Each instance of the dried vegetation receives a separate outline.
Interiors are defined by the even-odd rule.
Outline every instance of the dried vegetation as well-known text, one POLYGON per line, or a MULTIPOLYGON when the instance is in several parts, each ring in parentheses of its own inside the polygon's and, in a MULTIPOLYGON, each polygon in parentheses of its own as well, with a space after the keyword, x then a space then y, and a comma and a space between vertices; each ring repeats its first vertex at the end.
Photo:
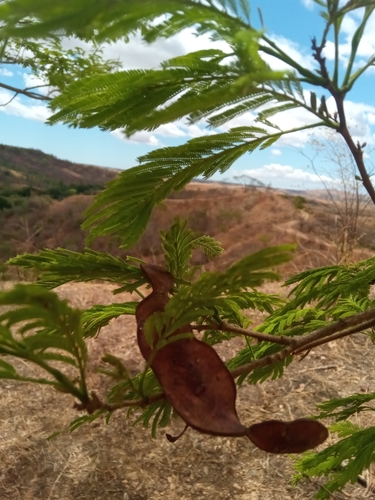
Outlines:
MULTIPOLYGON (((150 431, 137 426, 133 427, 123 411, 115 411, 107 426, 104 420, 80 428, 72 434, 66 431, 51 441, 45 439, 54 432, 63 429, 77 416, 70 397, 56 393, 51 389, 1 380, 0 418, 1 422, 0 457, 2 465, 0 475, 0 498, 20 500, 97 500, 196 499, 266 500, 311 499, 318 488, 317 484, 306 480, 293 489, 290 483, 292 472, 292 459, 287 456, 271 456, 255 448, 247 438, 224 438, 202 435, 190 429, 177 443, 170 444, 160 430, 157 439, 151 439, 150 431)), ((296 361, 289 367, 284 378, 258 386, 245 386, 240 389, 237 406, 240 419, 249 425, 254 422, 272 418, 289 420, 311 414, 315 403, 337 396, 345 396, 357 391, 368 392, 373 391, 375 369, 373 356, 363 356, 374 347, 365 336, 356 335, 350 338, 317 349, 301 362, 296 361)), ((121 358, 134 374, 143 367, 143 361, 136 344, 136 324, 132 317, 114 320, 98 337, 89 341, 91 364, 89 368, 89 384, 104 394, 107 388, 104 379, 95 370, 103 354, 110 351, 121 358)), ((106 284, 69 284, 60 288, 59 294, 77 307, 85 308, 98 303, 112 302, 111 286, 106 284)), ((349 486, 341 493, 334 494, 337 500, 372 498, 375 479, 369 470, 365 477, 368 482, 368 489, 357 485, 349 486)), ((242 340, 236 339, 219 347, 218 352, 224 360, 232 356, 242 340)), ((182 430, 183 422, 177 418, 167 432, 175 434, 182 430)), ((374 425, 374 420, 369 413, 361 413, 358 423, 374 425)), ((266 292, 280 293, 279 284, 268 284, 263 286, 266 292)), ((32 366, 22 365, 22 371, 36 374, 32 366)), ((125 296, 115 296, 115 300, 124 301, 125 296)), ((252 319, 258 323, 261 319, 259 314, 252 319)), ((8 288, 12 283, 3 283, 8 288)))

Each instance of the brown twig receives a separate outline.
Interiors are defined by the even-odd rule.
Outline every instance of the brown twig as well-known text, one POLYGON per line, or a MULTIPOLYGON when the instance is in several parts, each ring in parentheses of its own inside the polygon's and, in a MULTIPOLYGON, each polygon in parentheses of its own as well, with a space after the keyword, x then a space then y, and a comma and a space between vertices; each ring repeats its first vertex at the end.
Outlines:
MULTIPOLYGON (((375 309, 372 309, 343 319, 314 331, 302 337, 296 338, 274 336, 251 331, 230 325, 224 322, 220 325, 196 325, 192 327, 197 330, 202 330, 213 329, 246 335, 259 340, 276 343, 281 339, 280 345, 288 343, 286 347, 277 353, 264 357, 230 370, 232 377, 236 378, 240 376, 249 374, 255 369, 272 364, 285 359, 290 355, 301 354, 301 353, 319 345, 365 330, 371 327, 375 326, 375 309)), ((74 408, 87 411, 90 414, 97 410, 106 410, 111 412, 123 408, 134 406, 146 406, 151 403, 162 399, 166 396, 162 392, 141 398, 137 399, 127 400, 117 403, 103 403, 93 391, 90 400, 86 403, 75 403, 74 408)))
POLYGON ((303 352, 308 350, 314 346, 323 344, 335 339, 365 330, 375 325, 375 308, 362 313, 343 319, 314 331, 309 334, 299 338, 295 339, 295 343, 276 353, 243 365, 230 371, 232 375, 235 378, 241 375, 248 374, 255 369, 264 366, 286 359, 289 355, 303 352))
POLYGON ((350 134, 347 126, 346 117, 344 109, 344 103, 345 93, 339 92, 331 91, 332 96, 334 97, 339 118, 340 125, 337 131, 343 138, 351 152, 361 177, 363 185, 368 193, 373 203, 375 204, 375 190, 368 173, 363 160, 363 150, 361 145, 356 145, 350 134))
POLYGON ((325 38, 323 37, 322 43, 318 46, 314 37, 312 41, 313 58, 318 62, 320 68, 318 72, 327 82, 324 86, 332 95, 336 103, 339 127, 336 130, 343 138, 351 152, 361 177, 364 186, 374 204, 375 204, 375 190, 368 173, 363 160, 363 148, 365 145, 355 144, 348 129, 344 107, 344 100, 347 92, 346 89, 338 89, 330 78, 328 72, 326 65, 326 58, 322 57, 322 52, 325 45, 325 38))
POLYGON ((98 410, 106 410, 111 412, 119 409, 134 406, 138 406, 142 407, 162 399, 165 397, 164 393, 159 393, 152 395, 146 397, 141 399, 127 400, 117 403, 105 403, 101 401, 98 397, 95 392, 91 392, 91 399, 86 403, 74 403, 73 408, 80 410, 84 410, 91 414, 98 410))
POLYGON ((4 83, 0 83, 0 87, 5 88, 3 89, 9 90, 18 94, 16 95, 21 94, 34 99, 37 100, 45 101, 49 101, 52 99, 49 97, 35 92, 31 92, 27 89, 22 89, 11 86, 4 83))
MULTIPOLYGON (((334 340, 337 340, 372 327, 375 325, 374 319, 372 319, 367 322, 363 323, 359 325, 348 329, 342 332, 339 332, 331 336, 325 338, 321 340, 317 340, 306 346, 304 346, 303 351, 308 350, 323 344, 328 343, 334 340)), ((297 349, 294 353, 295 355, 300 353, 297 349)))
POLYGON ((245 336, 261 341, 264 341, 286 345, 292 345, 295 343, 295 339, 290 337, 284 336, 269 335, 263 333, 245 329, 228 323, 224 321, 220 324, 200 325, 192 325, 192 329, 200 331, 205 330, 218 330, 245 336))

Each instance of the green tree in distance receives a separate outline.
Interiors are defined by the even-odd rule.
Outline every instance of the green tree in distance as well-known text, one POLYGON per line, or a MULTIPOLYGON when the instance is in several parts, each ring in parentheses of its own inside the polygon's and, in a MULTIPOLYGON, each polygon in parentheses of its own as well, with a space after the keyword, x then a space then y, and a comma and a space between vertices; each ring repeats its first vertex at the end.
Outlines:
MULTIPOLYGON (((1 102, 1 107, 9 104, 16 96, 21 95, 40 101, 49 101, 69 84, 83 77, 109 73, 120 67, 119 61, 103 59, 103 48, 99 43, 86 44, 84 50, 82 42, 78 33, 69 40, 56 32, 50 32, 42 41, 11 36, 1 36, 0 47, 0 67, 8 71, 16 71, 20 66, 26 70, 30 76, 35 77, 35 85, 24 87, 17 87, 8 84, 4 81, 0 81, 0 87, 9 92, 11 96, 8 102, 1 102), (70 48, 64 47, 64 42, 75 43, 76 47, 70 48)), ((24 21, 25 25, 30 26, 33 22, 29 19, 24 21)), ((5 2, 1 0, 0 4, 5 2)))
MULTIPOLYGON (((287 301, 255 290, 263 280, 278 277, 270 268, 291 259, 292 246, 269 248, 243 259, 222 273, 197 273, 189 264, 193 248, 200 248, 212 259, 221 252, 220 244, 207 236, 196 237, 178 220, 162 237, 166 270, 132 259, 124 260, 90 250, 80 253, 59 249, 18 256, 9 263, 39 271, 38 285, 20 286, 0 295, 0 304, 21 306, 0 315, 0 352, 7 358, 0 362, 0 377, 48 384, 73 395, 90 415, 74 420, 70 429, 119 408, 141 408, 136 420, 152 426, 153 436, 177 412, 188 425, 202 432, 232 436, 247 435, 259 448, 273 452, 301 452, 319 445, 326 437, 324 427, 312 420, 262 422, 246 428, 239 422, 234 408, 235 396, 234 378, 240 385, 280 377, 297 354, 307 355, 312 348, 359 332, 371 336, 375 322, 375 304, 368 294, 375 277, 375 258, 350 265, 338 265, 315 269, 290 277, 285 283, 295 285, 287 301), (136 313, 139 347, 148 364, 144 372, 132 379, 121 361, 111 354, 102 359, 109 368, 101 370, 115 381, 106 401, 101 401, 87 386, 85 376, 87 357, 85 338, 93 336, 114 317, 136 313), (69 281, 86 281, 100 279, 118 284, 116 292, 135 291, 142 297, 140 304, 133 302, 94 307, 85 311, 73 310, 49 290, 69 281), (211 346, 235 335, 244 336, 247 345, 225 366, 215 355, 211 346), (8 361, 14 355, 38 364, 47 374, 45 379, 31 380, 21 376, 8 361), (252 331, 242 310, 257 309, 269 313, 264 323, 252 331), (71 378, 56 366, 75 366, 76 376, 71 378), (151 283, 153 292, 145 299, 140 286, 151 283), (190 384, 183 374, 192 370, 195 380, 190 384), (204 331, 202 343, 196 339, 193 331, 204 331), (181 393, 192 409, 190 413, 181 399, 181 393), (226 407, 225 413, 214 413, 217 408, 226 407), (17 337, 10 328, 19 325, 17 337), (208 422, 201 417, 210 409, 208 422)), ((143 233, 154 207, 198 176, 209 177, 218 172, 225 172, 241 155, 270 146, 286 134, 325 126, 341 135, 353 157, 363 186, 375 204, 375 192, 364 161, 363 144, 355 143, 348 128, 345 111, 345 98, 362 74, 375 64, 375 55, 363 64, 356 55, 367 23, 375 8, 373 0, 317 0, 325 25, 321 38, 312 40, 312 54, 317 68, 313 72, 301 66, 262 31, 253 26, 247 0, 131 0, 109 3, 105 0, 64 0, 64 4, 42 0, 9 0, 0 4, 1 38, 5 47, 6 40, 48 40, 57 33, 99 43, 125 39, 137 31, 147 43, 172 36, 186 28, 228 43, 228 52, 216 49, 200 50, 165 61, 159 69, 120 71, 90 75, 67 83, 49 104, 54 113, 49 122, 87 128, 98 126, 104 130, 122 129, 127 136, 184 118, 191 124, 203 121, 213 129, 249 111, 258 115, 254 123, 192 140, 183 145, 159 149, 139 158, 140 164, 125 171, 98 196, 87 213, 83 227, 89 231, 88 243, 99 236, 117 235, 124 249, 134 245, 143 233), (352 40, 348 65, 342 73, 339 62, 339 33, 346 15, 355 12, 361 19, 352 40), (290 130, 283 130, 271 120, 276 114, 300 107, 310 112, 316 121, 290 130), (274 71, 261 58, 265 53, 289 65, 290 71, 274 71), (323 52, 328 38, 334 42, 335 56, 332 67, 328 67, 323 52), (332 95, 337 110, 330 114, 325 101, 332 95)), ((374 392, 336 399, 320 404, 319 418, 335 418, 330 430, 342 439, 320 452, 307 451, 296 463, 300 476, 326 476, 326 484, 317 492, 317 498, 327 498, 370 465, 375 456, 375 427, 359 428, 348 420, 356 412, 373 411, 374 392)))

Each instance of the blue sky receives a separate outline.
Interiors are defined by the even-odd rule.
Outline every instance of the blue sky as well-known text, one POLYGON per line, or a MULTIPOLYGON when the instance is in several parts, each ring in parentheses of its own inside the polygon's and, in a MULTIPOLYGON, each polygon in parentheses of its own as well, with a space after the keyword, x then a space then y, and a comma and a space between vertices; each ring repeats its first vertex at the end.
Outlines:
MULTIPOLYGON (((136 158, 157 147, 180 144, 193 137, 204 135, 206 131, 203 124, 191 127, 180 122, 163 126, 151 133, 141 132, 126 140, 119 131, 111 133, 94 130, 71 129, 62 125, 48 126, 44 124, 49 112, 44 103, 17 96, 9 105, 0 107, 0 143, 38 149, 61 158, 81 163, 124 169, 136 165, 136 158)), ((275 143, 270 149, 255 152, 242 158, 221 177, 216 174, 215 179, 232 180, 241 175, 248 175, 274 187, 285 187, 297 189, 321 188, 321 183, 309 164, 309 160, 301 152, 312 158, 315 152, 310 148, 311 134, 299 133, 275 143)), ((316 35, 319 41, 324 21, 318 16, 318 8, 312 0, 253 0, 251 4, 254 21, 258 18, 256 7, 261 8, 268 35, 304 66, 314 68, 314 63, 310 49, 312 36, 316 35)), ((212 45, 208 37, 195 39, 189 29, 170 40, 161 40, 152 46, 146 46, 135 38, 128 44, 121 42, 108 46, 104 53, 110 57, 119 57, 125 69, 140 67, 152 68, 164 59, 212 45)), ((371 148, 375 142, 374 128, 375 116, 374 69, 362 77, 355 90, 349 94, 346 109, 352 133, 371 148)), ((18 68, 0 67, 0 81, 10 85, 23 87, 39 83, 18 68)), ((359 21, 358 15, 351 15, 345 20, 342 29, 340 52, 343 70, 350 47, 351 38, 359 21)), ((370 21, 359 51, 360 60, 364 61, 375 52, 375 15, 370 21)), ((276 118, 281 126, 300 126, 306 120, 306 113, 301 110, 291 110, 276 118)), ((315 166, 319 174, 326 180, 332 176, 334 183, 337 176, 335 165, 316 159, 315 166)), ((234 120, 222 129, 251 123, 252 118, 250 114, 234 120)), ((12 94, 0 87, 0 104, 7 102, 12 94)), ((329 65, 332 59, 333 45, 328 42, 325 54, 329 65)), ((318 132, 317 139, 325 137, 318 132)))

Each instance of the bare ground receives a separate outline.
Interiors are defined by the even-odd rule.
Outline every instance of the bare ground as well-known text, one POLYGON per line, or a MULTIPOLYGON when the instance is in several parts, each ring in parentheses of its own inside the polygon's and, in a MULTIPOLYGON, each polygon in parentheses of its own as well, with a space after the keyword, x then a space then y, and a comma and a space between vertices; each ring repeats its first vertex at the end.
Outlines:
MULTIPOLYGON (((296 487, 291 487, 292 461, 290 457, 267 454, 255 448, 246 438, 232 439, 202 435, 190 430, 175 444, 168 443, 161 429, 156 440, 151 438, 150 431, 131 424, 125 417, 125 411, 115 411, 108 425, 102 420, 82 427, 72 434, 66 431, 51 441, 45 439, 53 432, 67 428, 69 422, 77 417, 77 411, 72 408, 72 399, 49 388, 0 380, 1 395, 0 406, 1 433, 0 438, 0 499, 29 500, 127 500, 164 499, 168 500, 209 499, 258 500, 311 499, 318 488, 318 482, 303 481, 296 487)), ((241 420, 249 425, 254 422, 274 418, 292 419, 313 414, 315 402, 320 402, 332 397, 345 396, 355 392, 373 392, 375 383, 373 346, 367 337, 357 335, 332 345, 317 349, 301 362, 292 363, 283 379, 267 382, 260 386, 245 386, 239 390, 238 411, 241 420)), ((133 318, 122 317, 101 331, 99 338, 88 341, 92 362, 89 368, 89 380, 92 388, 102 390, 105 386, 101 377, 94 370, 104 352, 110 352, 122 358, 130 370, 139 371, 143 363, 135 342, 135 324, 133 318)), ((70 284, 60 288, 59 293, 77 307, 85 308, 98 303, 104 304, 113 301, 110 284, 70 284)), ((347 499, 374 498, 375 479, 371 471, 366 471, 364 475, 368 483, 367 489, 357 485, 350 485, 333 497, 338 500, 347 499)), ((233 354, 240 341, 235 340, 220 348, 220 355, 227 360, 233 354)), ((374 425, 375 418, 369 413, 358 416, 356 423, 374 425)), ((177 419, 167 431, 176 434, 182 429, 183 423, 177 419)), ((23 372, 35 373, 35 369, 22 363, 18 363, 23 372)), ((279 292, 277 285, 267 285, 267 292, 279 292)), ((123 295, 114 299, 122 302, 126 300, 123 295)))

